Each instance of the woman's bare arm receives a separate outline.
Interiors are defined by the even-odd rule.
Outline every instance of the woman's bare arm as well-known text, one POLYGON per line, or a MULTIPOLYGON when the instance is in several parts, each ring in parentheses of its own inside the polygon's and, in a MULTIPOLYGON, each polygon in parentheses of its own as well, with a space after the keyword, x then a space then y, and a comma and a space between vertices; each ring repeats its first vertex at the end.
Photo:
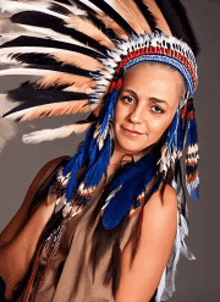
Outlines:
POLYGON ((143 218, 140 241, 132 266, 130 268, 130 263, 132 247, 132 242, 129 242, 122 254, 121 273, 119 287, 116 294, 115 302, 149 302, 159 284, 160 279, 170 255, 175 240, 177 224, 177 200, 175 191, 167 184, 162 198, 159 192, 156 192, 150 199, 145 206, 143 213, 143 218))
POLYGON ((39 204, 32 214, 31 218, 27 219, 28 210, 30 203, 40 184, 45 181, 45 180, 53 169, 62 161, 58 158, 47 163, 39 172, 33 181, 20 208, 14 217, 0 235, 0 276, 4 279, 6 286, 5 297, 10 300, 14 289, 18 282, 22 280, 26 274, 35 251, 41 234, 45 226, 49 220, 54 210, 55 202, 48 197, 39 204))
MULTIPOLYGON (((13 240, 18 234, 27 221, 27 214, 30 203, 39 185, 39 182, 43 180, 43 178, 51 167, 55 165, 56 165, 56 163, 60 162, 60 158, 58 158, 50 161, 45 165, 43 167, 38 173, 32 182, 28 190, 24 200, 21 206, 15 215, 9 223, 1 233, 0 236, 0 247, 7 244, 13 240)), ((61 157, 64 158, 70 158, 68 157, 61 157)))

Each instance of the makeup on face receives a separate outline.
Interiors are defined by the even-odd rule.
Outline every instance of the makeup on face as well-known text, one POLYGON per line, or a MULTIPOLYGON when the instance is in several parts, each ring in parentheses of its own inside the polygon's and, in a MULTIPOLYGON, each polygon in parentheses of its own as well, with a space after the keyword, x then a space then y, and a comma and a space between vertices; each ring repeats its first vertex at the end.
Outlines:
POLYGON ((144 63, 134 66, 125 73, 122 88, 116 104, 115 113, 114 125, 115 145, 115 149, 122 154, 128 153, 133 154, 141 152, 150 146, 158 142, 163 134, 169 126, 176 112, 180 100, 184 91, 184 81, 180 73, 161 64, 144 63))

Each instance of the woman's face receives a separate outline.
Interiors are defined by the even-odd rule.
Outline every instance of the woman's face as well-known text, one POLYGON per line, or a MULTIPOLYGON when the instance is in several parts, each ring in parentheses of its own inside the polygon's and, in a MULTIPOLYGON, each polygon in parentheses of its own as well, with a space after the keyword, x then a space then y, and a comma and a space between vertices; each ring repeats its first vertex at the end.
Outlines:
POLYGON ((116 104, 114 124, 115 142, 115 150, 124 153, 134 154, 142 151, 153 144, 159 141, 161 137, 170 124, 174 116, 180 100, 184 93, 184 81, 181 75, 176 71, 161 64, 153 64, 143 63, 135 66, 128 70, 125 74, 123 82, 123 86, 116 104))

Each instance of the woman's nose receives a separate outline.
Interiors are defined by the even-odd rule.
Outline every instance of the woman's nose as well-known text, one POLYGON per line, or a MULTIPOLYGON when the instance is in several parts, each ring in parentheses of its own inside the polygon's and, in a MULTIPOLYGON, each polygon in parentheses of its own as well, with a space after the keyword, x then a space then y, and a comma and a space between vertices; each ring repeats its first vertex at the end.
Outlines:
POLYGON ((130 111, 129 120, 133 123, 142 123, 144 119, 144 108, 139 104, 133 108, 132 109, 131 113, 130 111))

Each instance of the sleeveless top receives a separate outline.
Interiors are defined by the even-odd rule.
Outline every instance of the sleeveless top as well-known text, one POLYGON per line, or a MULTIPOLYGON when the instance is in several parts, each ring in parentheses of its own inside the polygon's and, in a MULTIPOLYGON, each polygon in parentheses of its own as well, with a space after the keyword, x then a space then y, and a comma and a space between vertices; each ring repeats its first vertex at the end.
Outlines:
MULTIPOLYGON (((139 207, 131 216, 131 211, 127 216, 124 227, 118 230, 116 235, 116 230, 106 231, 102 225, 101 218, 101 211, 97 209, 100 198, 104 188, 105 183, 104 178, 94 192, 88 205, 81 209, 80 212, 69 220, 61 239, 59 246, 55 253, 51 256, 50 250, 53 243, 49 239, 40 252, 35 258, 38 257, 38 264, 35 279, 31 286, 27 287, 20 297, 15 302, 29 301, 42 302, 114 302, 114 293, 120 277, 120 256, 133 234, 137 232, 140 221, 140 216, 141 212, 139 207), (27 300, 27 295, 30 290, 34 293, 27 300)), ((183 208, 182 199, 180 187, 176 187, 178 203, 179 208, 177 212, 178 218, 176 239, 171 254, 170 258, 162 275, 160 283, 154 296, 150 302, 155 302, 166 301, 172 294, 175 289, 174 280, 176 269, 176 265, 182 252, 188 259, 194 259, 194 257, 189 251, 184 241, 184 237, 188 234, 187 222, 182 212, 181 207, 183 208)))
MULTIPOLYGON (((39 288, 30 301, 41 302, 93 302, 114 302, 114 297, 112 288, 114 280, 107 275, 111 267, 114 254, 115 244, 114 239, 100 258, 94 273, 91 257, 94 244, 93 239, 94 233, 101 220, 101 213, 97 214, 91 226, 91 220, 98 203, 104 187, 104 180, 102 180, 93 195, 88 205, 81 209, 79 213, 69 221, 68 225, 62 237, 60 247, 48 264, 48 251, 50 248, 51 244, 48 240, 41 253, 39 259, 40 265, 47 266, 41 284, 39 288)), ((129 240, 133 231, 136 226, 139 217, 138 210, 129 220, 126 226, 120 239, 120 251, 122 252, 129 240)), ((107 236, 101 240, 103 246, 109 239, 109 231, 103 231, 102 236, 107 236)), ((18 302, 23 301, 25 293, 16 301, 18 302)), ((120 266, 117 269, 117 276, 120 272, 120 266)))

